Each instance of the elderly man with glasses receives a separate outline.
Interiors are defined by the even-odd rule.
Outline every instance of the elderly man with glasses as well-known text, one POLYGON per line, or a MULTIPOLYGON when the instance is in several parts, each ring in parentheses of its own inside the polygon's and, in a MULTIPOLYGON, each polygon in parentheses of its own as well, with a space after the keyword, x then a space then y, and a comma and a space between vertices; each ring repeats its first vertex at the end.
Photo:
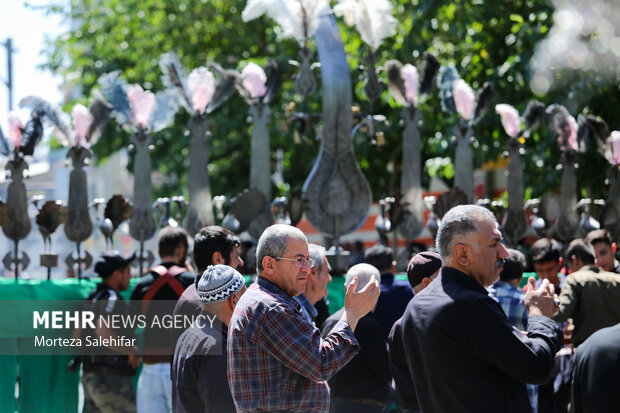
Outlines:
POLYGON ((315 412, 328 412, 331 404, 327 381, 359 352, 359 344, 353 333, 360 318, 375 307, 380 290, 377 280, 373 277, 364 288, 356 292, 358 280, 354 279, 346 290, 344 311, 340 320, 323 340, 319 330, 304 318, 294 297, 304 292, 308 276, 315 262, 309 257, 307 238, 299 229, 285 225, 273 225, 265 230, 259 240, 257 248, 257 280, 240 300, 231 319, 228 335, 228 379, 235 404, 238 412, 272 411, 315 412))

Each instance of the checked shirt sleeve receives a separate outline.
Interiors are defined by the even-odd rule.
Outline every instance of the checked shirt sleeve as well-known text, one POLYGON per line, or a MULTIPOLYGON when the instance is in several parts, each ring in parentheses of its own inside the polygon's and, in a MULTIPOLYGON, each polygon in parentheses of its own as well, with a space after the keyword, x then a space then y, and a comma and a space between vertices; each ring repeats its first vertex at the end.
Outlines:
POLYGON ((326 338, 322 340, 318 329, 302 319, 300 315, 285 311, 270 311, 265 314, 264 327, 261 331, 261 336, 260 344, 263 349, 296 373, 314 381, 327 381, 351 360, 359 352, 359 345, 349 325, 342 321, 338 322, 326 338))

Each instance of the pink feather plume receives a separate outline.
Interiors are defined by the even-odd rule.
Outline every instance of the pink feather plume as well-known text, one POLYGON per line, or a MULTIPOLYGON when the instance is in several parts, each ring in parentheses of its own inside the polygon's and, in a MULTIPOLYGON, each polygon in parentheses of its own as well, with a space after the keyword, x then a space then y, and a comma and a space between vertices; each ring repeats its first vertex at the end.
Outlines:
POLYGON ((506 104, 497 104, 495 107, 496 112, 500 115, 501 119, 502 125, 505 131, 510 137, 515 138, 518 136, 520 129, 520 124, 521 124, 518 111, 510 105, 506 104))
POLYGON ((261 67, 254 63, 250 62, 243 70, 241 73, 242 83, 243 86, 248 92, 252 98, 258 98, 262 97, 266 94, 267 90, 266 84, 267 80, 266 74, 261 67))
POLYGON ((578 130, 578 124, 573 116, 569 116, 568 121, 570 129, 570 133, 567 144, 568 144, 568 148, 574 151, 576 151, 578 148, 577 134, 578 130))
POLYGON ((608 145, 608 149, 606 154, 608 161, 614 165, 620 165, 620 131, 612 131, 607 141, 608 145))
POLYGON ((93 119, 88 108, 81 104, 76 104, 72 109, 72 115, 75 131, 75 137, 76 143, 85 146, 86 142, 85 138, 93 119))
POLYGON ((401 78, 403 79, 405 90, 405 96, 408 102, 413 105, 417 105, 418 99, 419 82, 419 78, 418 73, 416 67, 410 64, 407 64, 402 67, 401 72, 401 78))
POLYGON ((21 144, 22 131, 23 125, 22 121, 18 115, 14 112, 9 112, 8 117, 8 121, 9 129, 8 131, 9 137, 15 149, 19 148, 21 144))
POLYGON ((471 120, 473 116, 474 112, 475 102, 475 95, 471 87, 462 79, 459 79, 454 82, 453 90, 453 94, 456 107, 457 110, 463 119, 467 120, 471 120))
POLYGON ((212 99, 215 89, 215 79, 211 72, 206 67, 200 67, 193 70, 188 77, 188 86, 194 110, 198 113, 202 114, 212 99))
POLYGON ((156 102, 155 96, 152 92, 143 90, 141 85, 129 85, 128 97, 132 114, 132 120, 134 124, 142 128, 146 128, 150 116, 155 108, 156 102))

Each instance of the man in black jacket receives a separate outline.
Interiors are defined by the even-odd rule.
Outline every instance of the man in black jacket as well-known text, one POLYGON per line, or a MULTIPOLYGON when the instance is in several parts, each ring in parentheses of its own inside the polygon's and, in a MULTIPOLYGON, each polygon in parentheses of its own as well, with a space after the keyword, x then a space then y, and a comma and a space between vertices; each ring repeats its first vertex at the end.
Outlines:
MULTIPOLYGON (((389 384, 391 379, 387 349, 383 337, 383 329, 372 311, 360 319, 354 332, 355 336, 361 347, 360 352, 347 364, 329 380, 331 402, 330 413, 371 412, 382 413, 388 400, 389 384)), ((348 271, 345 280, 345 289, 357 276, 359 281, 356 291, 361 290, 370 280, 372 276, 379 282, 381 277, 378 269, 369 264, 357 264, 348 271)), ((344 307, 326 319, 321 329, 324 339, 341 319, 344 307)))
POLYGON ((472 205, 463 205, 451 209, 442 219, 436 242, 443 264, 439 277, 410 301, 402 320, 403 346, 421 408, 425 412, 526 412, 531 410, 525 383, 543 383, 550 377, 555 353, 562 344, 562 333, 557 323, 549 318, 556 310, 552 287, 546 279, 536 291, 533 277, 528 281, 530 285, 525 299, 529 314, 527 336, 512 326, 500 306, 488 294, 484 287, 498 281, 503 261, 509 254, 501 242, 502 237, 492 213, 487 209, 472 205))
POLYGON ((573 366, 572 399, 572 405, 575 413, 600 412, 609 412, 616 411, 620 405, 620 364, 620 324, 599 330, 593 334, 582 344, 576 349, 573 366))

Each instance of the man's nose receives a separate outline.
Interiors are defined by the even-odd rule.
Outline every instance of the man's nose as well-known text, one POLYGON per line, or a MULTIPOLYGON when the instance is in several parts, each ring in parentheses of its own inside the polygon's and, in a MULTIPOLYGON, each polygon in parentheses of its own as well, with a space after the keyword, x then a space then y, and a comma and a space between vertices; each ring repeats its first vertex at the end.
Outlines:
POLYGON ((501 244, 500 242, 499 246, 498 257, 501 258, 508 258, 510 255, 504 244, 501 244))

